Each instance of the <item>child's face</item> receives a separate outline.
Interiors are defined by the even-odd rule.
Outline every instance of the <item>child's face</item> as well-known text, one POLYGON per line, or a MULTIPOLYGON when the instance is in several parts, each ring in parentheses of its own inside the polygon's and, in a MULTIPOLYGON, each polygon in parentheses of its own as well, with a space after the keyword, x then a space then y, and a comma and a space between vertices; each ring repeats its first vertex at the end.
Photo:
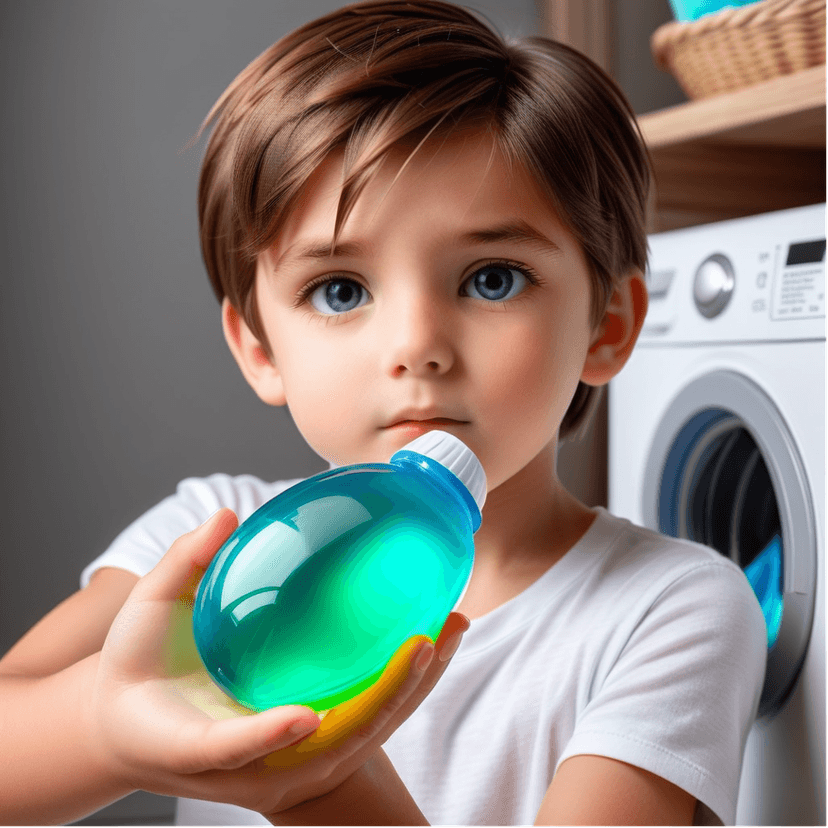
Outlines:
POLYGON ((303 248, 330 248, 342 169, 339 158, 320 167, 276 245, 258 260, 255 289, 262 322, 272 348, 273 367, 260 365, 254 387, 268 403, 287 404, 304 438, 322 456, 338 464, 387 461, 393 452, 429 428, 439 428, 457 435, 478 455, 486 471, 490 490, 512 477, 554 441, 580 377, 594 333, 590 325, 590 281, 584 254, 521 168, 511 172, 485 133, 468 133, 420 150, 391 187, 406 152, 393 157, 361 195, 339 239, 344 251, 332 259, 296 257, 303 248), (555 245, 518 237, 528 225, 555 245))

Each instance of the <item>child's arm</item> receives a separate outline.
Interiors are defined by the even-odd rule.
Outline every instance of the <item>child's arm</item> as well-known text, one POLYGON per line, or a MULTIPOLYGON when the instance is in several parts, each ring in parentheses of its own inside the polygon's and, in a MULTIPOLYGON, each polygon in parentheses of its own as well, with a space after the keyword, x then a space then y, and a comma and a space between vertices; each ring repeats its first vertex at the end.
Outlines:
POLYGON ((137 582, 107 632, 107 611, 93 598, 96 588, 65 603, 19 643, 0 665, 0 743, 4 746, 0 780, 0 822, 70 822, 136 789, 222 801, 268 813, 329 792, 359 768, 406 717, 437 680, 446 665, 435 658, 424 673, 411 667, 420 650, 411 647, 399 661, 398 680, 387 684, 361 718, 339 723, 336 747, 302 756, 300 764, 284 764, 297 749, 279 750, 298 739, 290 726, 318 727, 318 717, 305 707, 285 707, 247 716, 210 682, 194 650, 188 604, 207 564, 237 523, 232 511, 223 510, 195 531, 179 538, 152 572, 137 582), (98 613, 100 624, 92 623, 84 645, 75 641, 69 629, 89 612, 98 613), (62 659, 57 652, 64 643, 79 661, 47 674, 62 659), (104 636, 103 649, 83 658, 83 650, 93 646, 104 636))
POLYGON ((380 749, 363 765, 335 790, 326 795, 275 814, 265 814, 272 824, 291 826, 336 825, 425 825, 429 824, 400 778, 384 751, 380 749))
POLYGON ((3 755, 0 761, 0 822, 4 824, 36 824, 65 823, 79 818, 132 792, 133 788, 114 773, 98 751, 85 715, 86 700, 94 680, 97 658, 95 654, 53 675, 39 677, 0 675, 0 742, 3 746, 3 755))
MULTIPOLYGON (((693 825, 696 802, 693 796, 665 779, 635 766, 598 755, 576 755, 563 762, 545 796, 534 823, 539 825, 693 825)), ((274 825, 428 825, 426 820, 383 751, 379 751, 341 785, 328 794, 280 813, 267 815, 274 825)))
POLYGON ((0 743, 4 745, 0 768, 0 822, 46 821, 65 822, 83 816, 131 792, 130 788, 108 778, 107 768, 100 766, 80 712, 84 707, 96 666, 90 658, 100 651, 112 622, 138 579, 134 574, 115 569, 102 569, 95 574, 87 587, 71 596, 46 615, 0 659, 0 743))
POLYGON ((110 626, 138 579, 135 574, 114 568, 103 568, 94 573, 87 587, 76 592, 52 610, 37 623, 0 659, 0 675, 13 675, 35 677, 52 675, 101 650, 110 626))
POLYGON ((548 789, 536 818, 535 825, 692 825, 696 803, 695 797, 661 777, 635 766, 606 757, 594 755, 575 755, 563 762, 548 789))

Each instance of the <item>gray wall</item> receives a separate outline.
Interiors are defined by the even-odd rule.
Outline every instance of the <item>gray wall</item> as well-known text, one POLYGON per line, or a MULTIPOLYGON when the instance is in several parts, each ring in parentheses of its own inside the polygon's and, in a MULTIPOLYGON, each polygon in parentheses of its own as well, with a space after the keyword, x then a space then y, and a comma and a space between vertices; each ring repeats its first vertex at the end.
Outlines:
POLYGON ((611 30, 611 73, 624 91, 637 114, 642 114, 678 104, 685 101, 686 97, 672 76, 655 68, 652 58, 649 43, 651 35, 659 26, 673 20, 668 0, 610 0, 611 30))
MULTIPOLYGON (((263 406, 242 379, 221 337, 218 306, 210 291, 198 249, 195 202, 198 168, 203 147, 179 153, 221 91, 248 62, 287 30, 343 4, 334 0, 31 0, 0 3, 0 99, 3 103, 0 163, 2 301, 0 305, 0 486, 3 544, 0 554, 0 654, 51 608, 78 588, 79 572, 132 520, 171 491, 181 478, 215 472, 252 473, 268 479, 308 475, 323 468, 323 462, 303 444, 286 411, 263 406)), ((666 0, 615 0, 613 70, 639 113, 683 100, 673 81, 652 68, 647 42, 653 28, 670 17, 666 0)), ((530 34, 536 30, 535 0, 478 0, 466 4, 483 12, 506 34, 530 34)), ((138 794, 97 815, 98 822, 169 821, 172 801, 138 794)), ((600 463, 589 475, 603 475, 600 463)))
MULTIPOLYGON (((78 588, 79 571, 131 521, 170 492, 181 478, 215 472, 252 473, 271 480, 321 471, 325 464, 303 443, 285 410, 264 407, 245 383, 222 340, 218 306, 208 285, 198 248, 195 198, 202 145, 187 153, 179 153, 223 89, 250 60, 290 29, 344 4, 333 0, 39 0, 0 3, 0 99, 3 105, 0 162, 2 300, 0 310, 0 485, 3 543, 0 555, 0 654, 51 608, 78 588)), ((477 0, 467 4, 485 13, 505 34, 528 34, 536 29, 534 0, 477 0)), ((98 814, 97 821, 169 821, 172 801, 138 794, 98 814)))

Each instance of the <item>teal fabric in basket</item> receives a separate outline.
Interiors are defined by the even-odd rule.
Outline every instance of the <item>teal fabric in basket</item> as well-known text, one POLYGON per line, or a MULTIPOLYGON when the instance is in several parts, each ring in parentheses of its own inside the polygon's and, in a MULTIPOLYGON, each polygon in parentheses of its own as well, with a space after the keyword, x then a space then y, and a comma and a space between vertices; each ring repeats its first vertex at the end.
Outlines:
POLYGON ((715 13, 723 9, 744 6, 760 1, 758 0, 669 0, 675 19, 681 22, 692 21, 704 16, 715 13))

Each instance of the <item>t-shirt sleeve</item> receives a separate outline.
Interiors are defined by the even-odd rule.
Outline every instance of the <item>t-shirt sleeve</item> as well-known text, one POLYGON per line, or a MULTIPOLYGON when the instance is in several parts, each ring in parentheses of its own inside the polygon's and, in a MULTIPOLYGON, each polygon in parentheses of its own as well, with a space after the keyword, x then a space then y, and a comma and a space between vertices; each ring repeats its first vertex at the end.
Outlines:
POLYGON ((698 799, 697 823, 734 823, 742 758, 748 733, 755 717, 764 678, 767 650, 765 620, 746 577, 734 564, 726 561, 703 563, 665 584, 638 620, 579 715, 574 731, 557 764, 578 753, 603 755, 638 766, 672 782, 698 799))
POLYGON ((175 492, 150 509, 120 533, 105 552, 92 561, 82 572, 80 581, 82 589, 88 584, 94 572, 103 567, 113 567, 123 569, 142 577, 154 567, 176 539, 199 526, 220 508, 230 507, 242 521, 269 499, 298 481, 292 480, 269 484, 249 475, 231 476, 223 474, 214 474, 204 478, 187 478, 179 483, 175 492))

